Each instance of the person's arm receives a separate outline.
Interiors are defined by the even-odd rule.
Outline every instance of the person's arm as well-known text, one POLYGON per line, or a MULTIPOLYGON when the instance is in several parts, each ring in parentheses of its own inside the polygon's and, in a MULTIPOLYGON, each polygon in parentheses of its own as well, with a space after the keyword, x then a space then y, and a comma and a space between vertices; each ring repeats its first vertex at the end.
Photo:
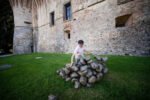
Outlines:
POLYGON ((84 48, 84 52, 90 54, 92 52, 90 51, 89 51, 85 49, 84 48))
POLYGON ((73 52, 71 59, 71 65, 70 66, 72 67, 74 59, 75 54, 73 52))

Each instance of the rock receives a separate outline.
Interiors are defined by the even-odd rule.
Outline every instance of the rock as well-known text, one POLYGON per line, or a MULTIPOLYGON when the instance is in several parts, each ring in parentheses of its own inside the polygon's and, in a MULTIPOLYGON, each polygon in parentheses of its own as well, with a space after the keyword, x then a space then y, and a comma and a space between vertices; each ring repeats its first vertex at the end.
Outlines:
POLYGON ((65 79, 69 76, 63 75, 65 76, 62 76, 63 79, 65 79))
POLYGON ((102 73, 99 73, 95 76, 97 77, 96 80, 98 81, 102 79, 103 75, 102 73))
POLYGON ((86 70, 82 72, 81 71, 81 76, 85 76, 87 74, 87 70, 86 70))
POLYGON ((94 61, 92 60, 90 60, 86 63, 90 64, 94 61))
POLYGON ((87 65, 87 68, 90 69, 92 67, 89 65, 87 65))
POLYGON ((58 70, 60 71, 58 72, 64 72, 62 68, 58 70))
POLYGON ((96 70, 99 66, 98 63, 95 63, 95 68, 96 70))
POLYGON ((55 71, 57 72, 58 75, 60 71, 59 70, 55 71))
POLYGON ((80 60, 81 64, 85 65, 86 63, 84 59, 82 57, 80 60))
POLYGON ((12 65, 2 65, 1 67, 0 65, 0 70, 7 69, 12 67, 12 65))
POLYGON ((42 57, 37 57, 34 59, 40 59, 44 57, 42 57))
POLYGON ((93 75, 97 75, 97 72, 95 71, 93 71, 93 75))
POLYGON ((102 62, 106 62, 108 59, 108 57, 103 57, 101 60, 102 62))
POLYGON ((92 69, 96 69, 98 65, 95 63, 91 63, 91 67, 92 69))
POLYGON ((93 85, 88 83, 86 85, 87 87, 91 87, 93 85))
POLYGON ((66 77, 66 82, 70 81, 71 79, 69 76, 67 79, 66 77))
POLYGON ((73 72, 70 76, 73 78, 78 77, 78 74, 75 72, 73 72))
POLYGON ((85 59, 86 61, 90 61, 91 60, 90 56, 86 56, 85 59))
POLYGON ((67 68, 71 67, 71 64, 66 64, 66 68, 67 68))
POLYGON ((48 100, 57 100, 57 96, 51 95, 49 95, 48 98, 48 100))
POLYGON ((87 81, 87 78, 82 76, 81 76, 79 81, 81 81, 79 82, 83 85, 86 85, 87 81))
POLYGON ((79 80, 76 78, 74 78, 71 80, 73 83, 77 81, 79 80))
POLYGON ((84 67, 83 65, 80 69, 80 71, 84 71, 87 70, 88 66, 86 64, 84 67))
POLYGON ((69 74, 70 72, 70 70, 66 68, 64 70, 65 74, 69 74))
POLYGON ((74 66, 73 67, 72 65, 71 70, 76 72, 77 70, 78 72, 78 67, 74 66))
POLYGON ((82 72, 80 71, 76 72, 81 76, 82 76, 82 72))
POLYGON ((65 72, 65 69, 67 68, 62 68, 61 71, 65 72))
POLYGON ((83 66, 80 61, 76 66, 78 67, 76 68, 81 68, 79 67, 83 66))
POLYGON ((108 68, 105 67, 103 71, 104 75, 105 74, 108 72, 108 68))
POLYGON ((98 63, 98 68, 96 68, 97 73, 98 72, 102 72, 103 68, 103 65, 99 64, 98 63))
POLYGON ((86 77, 88 77, 88 78, 92 76, 93 73, 92 72, 90 69, 88 69, 86 77))
POLYGON ((91 76, 88 80, 88 83, 92 84, 96 82, 96 77, 95 76, 91 76))
POLYGON ((75 86, 74 86, 76 89, 80 87, 80 83, 77 81, 75 81, 75 86))
POLYGON ((102 64, 105 69, 106 65, 105 62, 104 64, 103 62, 102 64))
POLYGON ((70 81, 74 83, 74 88, 79 88, 80 86, 84 86, 91 87, 93 83, 102 79, 104 74, 108 72, 108 68, 106 66, 105 62, 106 62, 108 58, 107 57, 101 58, 101 57, 97 55, 95 56, 96 60, 92 60, 90 57, 90 56, 85 57, 85 59, 83 58, 77 59, 79 60, 75 62, 77 63, 71 67, 70 68, 70 64, 66 64, 66 68, 62 68, 58 70, 57 71, 58 74, 64 78, 67 82, 70 81))
POLYGON ((94 55, 94 58, 99 61, 101 60, 101 57, 97 55, 94 55))
POLYGON ((65 76, 64 72, 60 71, 59 75, 63 77, 65 76))

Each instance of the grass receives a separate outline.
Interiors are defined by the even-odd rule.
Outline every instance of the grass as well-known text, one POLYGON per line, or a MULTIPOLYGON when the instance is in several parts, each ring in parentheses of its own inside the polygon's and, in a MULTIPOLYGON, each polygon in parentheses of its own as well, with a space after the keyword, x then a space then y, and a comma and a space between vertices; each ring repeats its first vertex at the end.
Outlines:
POLYGON ((69 82, 65 82, 61 77, 56 74, 56 70, 60 68, 65 66, 66 63, 70 62, 70 59, 71 55, 61 54, 50 54, 46 53, 48 54, 36 54, 22 55, 18 55, 2 58, 0 58, 0 65, 11 64, 14 66, 10 69, 0 70, 0 100, 47 100, 49 94, 53 94, 57 96, 61 100, 146 100, 150 99, 150 58, 148 57, 141 57, 119 56, 108 56, 109 58, 109 62, 108 60, 107 65, 109 69, 109 73, 104 76, 103 80, 94 84, 91 88, 83 87, 79 89, 74 89, 73 83, 69 82), (39 56, 44 58, 38 59, 34 59, 39 56))

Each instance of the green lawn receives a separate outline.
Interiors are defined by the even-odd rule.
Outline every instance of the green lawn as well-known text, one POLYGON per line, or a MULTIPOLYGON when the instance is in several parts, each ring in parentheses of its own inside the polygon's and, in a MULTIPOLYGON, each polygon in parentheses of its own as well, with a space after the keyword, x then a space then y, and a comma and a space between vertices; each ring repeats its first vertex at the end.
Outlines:
POLYGON ((0 70, 0 100, 47 100, 49 94, 53 94, 57 96, 61 100, 146 100, 150 99, 150 57, 140 57, 118 56, 108 56, 109 58, 107 65, 109 69, 109 73, 105 75, 102 81, 98 82, 91 87, 92 88, 83 87, 79 89, 74 89, 74 87, 73 83, 69 82, 65 82, 61 77, 56 74, 56 70, 62 67, 66 67, 65 66, 66 63, 70 62, 70 59, 71 55, 59 54, 32 54, 28 55, 18 55, 2 58, 0 58, 0 65, 11 64, 14 66, 10 69, 0 70), (34 58, 39 56, 44 58, 42 58, 38 60, 34 58))

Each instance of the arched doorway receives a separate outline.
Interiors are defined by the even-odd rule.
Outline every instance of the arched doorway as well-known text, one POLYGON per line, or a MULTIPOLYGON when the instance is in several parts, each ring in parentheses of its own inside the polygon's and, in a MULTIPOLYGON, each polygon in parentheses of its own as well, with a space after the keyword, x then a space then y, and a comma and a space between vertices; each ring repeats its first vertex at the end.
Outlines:
POLYGON ((14 27, 14 23, 13 12, 10 5, 9 0, 0 0, 0 7, 1 5, 0 13, 1 11, 0 16, 0 55, 2 54, 6 54, 14 52, 13 51, 13 39, 14 27))

